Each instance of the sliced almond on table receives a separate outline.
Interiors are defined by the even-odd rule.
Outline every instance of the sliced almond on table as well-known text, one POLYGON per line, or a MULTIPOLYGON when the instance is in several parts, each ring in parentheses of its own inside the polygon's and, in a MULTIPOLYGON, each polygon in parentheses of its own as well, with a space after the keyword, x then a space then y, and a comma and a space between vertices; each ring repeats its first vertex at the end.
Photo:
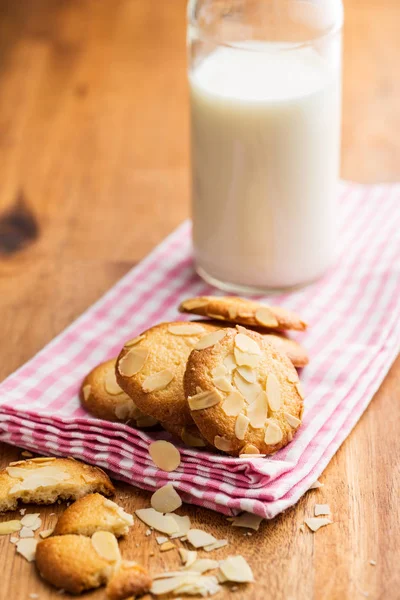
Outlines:
POLYGON ((195 323, 191 323, 189 322, 184 324, 171 324, 168 326, 168 330, 171 334, 180 336, 184 336, 197 335, 205 332, 204 328, 202 325, 195 323))
POLYGON ((219 376, 213 378, 213 383, 215 387, 222 391, 227 392, 233 391, 232 390, 232 386, 230 382, 226 376, 219 376))
POLYGON ((296 428, 301 424, 301 420, 294 416, 289 413, 285 412, 283 413, 284 415, 286 420, 291 427, 296 428))
POLYGON ((0 535, 6 535, 20 531, 22 526, 20 521, 18 520, 11 520, 0 523, 0 535))
POLYGON ((308 526, 311 531, 315 532, 320 528, 327 525, 332 523, 333 522, 329 519, 325 518, 310 518, 305 520, 305 524, 308 526))
POLYGON ((174 511, 182 505, 182 502, 180 497, 171 483, 168 483, 159 489, 152 495, 151 500, 151 506, 159 512, 164 513, 168 513, 174 511))
POLYGON ((225 452, 232 450, 232 442, 228 439, 224 437, 216 435, 214 439, 214 446, 218 449, 225 452))
POLYGON ((220 540, 218 540, 215 542, 211 544, 204 546, 203 549, 208 552, 210 552, 219 549, 228 545, 228 540, 224 539, 220 540))
POLYGON ((47 539, 46 538, 51 536, 54 531, 54 528, 50 528, 52 529, 41 530, 43 531, 39 532, 39 536, 43 539, 47 539))
POLYGON ((156 541, 158 545, 160 545, 168 541, 169 541, 167 537, 163 536, 156 536, 156 541))
POLYGON ((231 581, 241 583, 250 582, 254 582, 254 577, 251 569, 244 557, 240 555, 235 556, 231 556, 224 560, 220 562, 220 568, 221 572, 227 581, 231 581))
POLYGON ((187 568, 192 571, 197 572, 201 574, 210 570, 218 568, 219 562, 215 560, 206 558, 201 558, 194 561, 187 567, 185 565, 185 569, 187 568))
POLYGON ((265 327, 269 327, 273 328, 279 325, 278 321, 272 312, 268 307, 259 307, 255 313, 256 322, 265 327))
POLYGON ((266 385, 266 391, 269 405, 272 411, 277 411, 280 409, 282 401, 281 390, 279 382, 274 374, 270 373, 267 378, 266 385))
POLYGON ((16 552, 25 558, 29 562, 35 561, 36 548, 39 541, 33 538, 29 539, 21 539, 17 542, 16 547, 16 552))
POLYGON ((91 543, 97 554, 109 562, 115 562, 119 561, 121 557, 117 540, 115 536, 111 533, 106 531, 96 531, 91 537, 91 543))
POLYGON ((149 449, 149 453, 154 464, 159 468, 167 472, 171 472, 175 470, 179 467, 181 461, 181 457, 178 449, 171 443, 163 440, 159 440, 150 444, 149 449))
POLYGON ((211 407, 221 402, 222 398, 217 390, 212 390, 199 393, 193 396, 188 396, 188 402, 189 406, 192 411, 197 410, 203 410, 211 407))
MULTIPOLYGON (((247 416, 250 421, 250 425, 255 429, 264 427, 268 414, 268 404, 267 395, 265 391, 261 391, 258 395, 255 401, 247 407, 247 416)), ((257 449, 254 445, 252 449, 257 449)))
POLYGON ((82 391, 85 402, 86 401, 88 400, 91 394, 91 386, 92 385, 88 384, 84 386, 83 385, 82 391))
POLYGON ((10 536, 9 540, 10 542, 11 543, 16 544, 19 540, 19 538, 15 536, 10 536))
POLYGON ((119 372, 122 376, 130 377, 138 373, 143 367, 145 363, 149 353, 149 349, 144 347, 136 347, 134 346, 120 360, 118 364, 118 368, 119 372))
POLYGON ((142 388, 145 393, 148 393, 165 389, 174 378, 176 376, 168 369, 159 372, 151 375, 144 380, 142 384, 142 388))
POLYGON ((282 431, 277 423, 273 421, 269 421, 266 426, 264 438, 265 443, 269 445, 274 445, 278 443, 282 440, 283 435, 282 431))
POLYGON ((34 533, 33 530, 29 527, 22 527, 19 533, 20 538, 32 538, 34 537, 34 533))
POLYGON ((198 594, 204 596, 211 595, 220 590, 215 577, 203 576, 197 573, 186 573, 182 572, 177 576, 168 576, 167 572, 165 579, 157 579, 154 581, 150 591, 154 595, 163 595, 171 592, 175 592, 174 595, 183 594, 195 595, 198 594))
POLYGON ((160 513, 153 508, 136 509, 135 513, 139 518, 142 521, 147 525, 160 532, 169 535, 179 532, 179 527, 177 523, 171 515, 164 515, 160 513))
POLYGON ((36 529, 40 527, 41 524, 40 513, 33 513, 29 514, 25 514, 21 519, 21 524, 26 527, 29 527, 33 529, 36 527, 36 529))
POLYGON ((183 565, 187 568, 189 567, 196 561, 197 557, 197 551, 194 551, 188 550, 184 548, 179 548, 179 554, 183 565))
POLYGON ((236 416, 241 413, 245 406, 245 401, 243 396, 237 391, 232 391, 226 398, 222 405, 222 409, 227 416, 236 416))
POLYGON ((236 347, 234 350, 234 355, 237 366, 247 366, 252 368, 256 368, 260 361, 261 357, 262 356, 254 354, 243 352, 236 347))
POLYGON ((245 353, 252 354, 261 355, 262 352, 260 347, 256 341, 247 335, 243 333, 238 333, 235 337, 235 347, 241 351, 245 353))
POLYGON ((236 420, 235 425, 235 435, 237 439, 242 440, 244 439, 247 432, 250 421, 244 414, 239 414, 239 415, 236 420))
POLYGON ((261 386, 257 383, 250 383, 243 379, 241 375, 237 371, 234 374, 234 382, 237 388, 242 395, 247 401, 250 404, 255 401, 258 396, 262 390, 261 386))
POLYGON ((232 522, 232 526, 252 529, 258 531, 260 524, 263 520, 263 517, 250 513, 246 512, 241 515, 234 517, 232 522))
POLYGON ((190 519, 187 515, 183 516, 178 515, 172 512, 169 516, 176 522, 178 529, 175 533, 171 535, 171 539, 182 538, 186 536, 191 527, 191 523, 190 519))
POLYGON ((110 370, 107 374, 104 381, 105 391, 111 395, 118 395, 124 392, 117 382, 114 370, 110 370))
POLYGON ((216 542, 216 538, 212 535, 206 532, 199 529, 192 529, 188 531, 187 537, 188 541, 196 548, 201 548, 207 546, 216 542))
POLYGON ((225 330, 220 329, 202 337, 196 344, 193 349, 199 350, 211 347, 222 340, 226 334, 225 330))
POLYGON ((171 550, 177 547, 170 541, 167 541, 160 545, 160 551, 163 552, 171 550))
POLYGON ((330 512, 330 508, 328 504, 316 504, 314 508, 314 513, 315 517, 322 515, 329 515, 331 511, 330 512))

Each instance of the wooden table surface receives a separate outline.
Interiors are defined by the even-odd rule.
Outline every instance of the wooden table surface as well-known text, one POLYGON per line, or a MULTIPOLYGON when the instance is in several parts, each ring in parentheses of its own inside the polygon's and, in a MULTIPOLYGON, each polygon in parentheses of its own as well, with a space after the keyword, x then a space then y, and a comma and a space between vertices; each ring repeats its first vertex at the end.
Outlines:
MULTIPOLYGON (((0 377, 4 378, 39 350, 153 248, 168 233, 188 215, 188 98, 185 65, 185 0, 0 0, 0 336, 3 341, 0 377)), ((253 567, 256 583, 230 594, 225 590, 218 598, 269 600, 354 599, 394 600, 400 597, 399 449, 398 426, 400 419, 400 363, 398 359, 363 417, 323 474, 323 490, 309 492, 294 508, 263 526, 251 538, 229 528, 224 517, 198 508, 184 507, 194 523, 232 541, 226 553, 241 552, 253 567), (316 502, 329 502, 335 523, 315 534, 298 530, 316 502)), ((365 182, 392 181, 400 178, 400 81, 398 75, 400 5, 397 0, 346 0, 343 144, 343 177, 365 182)), ((35 592, 41 600, 59 598, 55 590, 41 582, 33 566, 17 555, 7 536, 0 538, 1 565, 0 600, 27 600, 35 592)), ((144 562, 155 572, 178 563, 175 551, 160 555, 153 536, 144 538, 144 526, 136 522, 135 532, 120 544, 124 556, 144 562)), ((150 494, 119 484, 117 498, 130 511, 148 504, 150 494)), ((20 456, 19 450, 1 445, 1 465, 20 456)), ((49 513, 62 511, 63 506, 39 509, 47 526, 55 521, 49 513)), ((96 591, 89 598, 104 598, 104 591, 96 591)))

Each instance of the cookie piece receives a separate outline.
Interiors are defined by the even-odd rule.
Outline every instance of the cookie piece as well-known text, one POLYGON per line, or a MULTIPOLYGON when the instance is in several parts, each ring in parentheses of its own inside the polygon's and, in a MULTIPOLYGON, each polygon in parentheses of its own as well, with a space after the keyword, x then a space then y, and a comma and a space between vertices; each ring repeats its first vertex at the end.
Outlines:
POLYGON ((139 428, 148 427, 152 427, 158 424, 157 420, 150 417, 137 408, 133 401, 121 388, 118 384, 116 379, 115 370, 116 359, 112 359, 102 363, 97 366, 87 375, 82 383, 80 393, 80 399, 84 408, 93 415, 102 419, 115 422, 129 422, 139 428))
POLYGON ((207 323, 174 322, 159 324, 147 330, 135 339, 127 343, 122 350, 117 360, 116 372, 117 382, 143 412, 163 423, 169 424, 174 427, 184 427, 193 424, 183 390, 183 376, 188 356, 196 343, 208 333, 215 331, 216 327, 207 323))
POLYGON ((92 536, 94 532, 101 530, 111 532, 117 537, 126 535, 133 524, 133 518, 131 514, 127 513, 117 504, 97 493, 93 493, 86 496, 78 500, 67 508, 59 518, 54 531, 54 535, 78 534, 88 536, 92 536))
POLYGON ((248 448, 256 449, 262 454, 271 454, 286 445, 300 425, 303 408, 303 394, 296 371, 287 357, 281 354, 258 333, 238 326, 236 330, 230 329, 219 330, 224 334, 214 344, 207 347, 193 350, 189 357, 184 377, 184 387, 193 419, 204 437, 218 449, 235 456, 248 452, 248 448))
POLYGON ((110 600, 123 600, 128 598, 140 596, 149 591, 152 584, 151 577, 146 569, 134 561, 122 561, 119 567, 115 570, 106 587, 106 597, 110 600))
POLYGON ((285 354, 296 368, 304 368, 309 362, 309 357, 307 352, 303 346, 295 340, 290 338, 283 333, 264 333, 259 331, 263 338, 278 350, 281 354, 285 354))
POLYGON ((99 587, 107 583, 111 578, 116 565, 116 560, 109 560, 99 553, 91 538, 81 535, 64 535, 51 537, 39 542, 36 551, 36 565, 42 578, 59 588, 63 589, 73 594, 79 594, 86 590, 99 587))
POLYGON ((204 296, 190 299, 183 301, 179 307, 180 312, 196 314, 210 318, 248 326, 271 329, 282 329, 305 330, 307 325, 297 314, 282 307, 268 306, 258 302, 236 297, 222 297, 204 296))
POLYGON ((115 491, 109 477, 99 468, 71 459, 44 457, 14 462, 0 472, 0 512, 15 510, 20 500, 24 503, 45 504, 52 504, 58 499, 69 499, 76 500, 92 492, 99 492, 105 495, 112 495, 115 491))

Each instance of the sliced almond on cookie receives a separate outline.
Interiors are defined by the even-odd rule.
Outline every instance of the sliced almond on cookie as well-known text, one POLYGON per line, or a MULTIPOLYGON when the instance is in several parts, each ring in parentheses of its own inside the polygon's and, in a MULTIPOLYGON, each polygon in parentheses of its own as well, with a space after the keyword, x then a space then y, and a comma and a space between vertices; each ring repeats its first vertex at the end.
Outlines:
POLYGON ((235 372, 233 377, 235 385, 239 391, 249 404, 255 401, 258 396, 262 390, 261 386, 257 383, 250 383, 243 379, 243 377, 237 372, 235 372))
POLYGON ((145 338, 145 336, 141 335, 138 336, 126 342, 125 342, 124 346, 126 347, 130 347, 135 345, 145 338))
POLYGON ((191 411, 202 410, 213 406, 221 402, 222 398, 216 389, 212 391, 208 391, 202 392, 193 396, 188 396, 188 403, 191 411))
POLYGON ((272 312, 268 307, 259 307, 255 313, 255 318, 257 322, 264 327, 270 328, 274 328, 279 325, 278 321, 272 312))
POLYGON ((164 370, 149 376, 143 381, 142 386, 143 392, 148 393, 158 391, 165 389, 171 382, 175 376, 168 368, 164 370))
POLYGON ((202 337, 196 344, 193 349, 199 350, 211 347, 218 343, 224 338, 226 334, 225 330, 220 329, 202 337))
POLYGON ((106 375, 105 379, 104 380, 104 385, 106 392, 110 394, 111 395, 118 395, 124 392, 117 382, 116 377, 114 370, 110 370, 106 375))
POLYGON ((266 391, 269 405, 272 411, 276 412, 280 409, 282 401, 280 384, 274 374, 270 373, 267 378, 266 385, 266 391))
POLYGON ((218 449, 225 452, 232 450, 232 442, 228 439, 224 437, 216 435, 214 439, 214 446, 218 449))
POLYGON ((115 536, 111 533, 107 531, 96 531, 91 537, 91 542, 98 555, 100 556, 109 562, 115 562, 119 561, 121 557, 117 540, 115 536))
POLYGON ((123 376, 127 377, 131 377, 139 372, 143 367, 145 363, 149 353, 149 349, 144 347, 136 347, 134 346, 119 361, 118 366, 119 373, 123 376))
POLYGON ((239 414, 239 415, 236 420, 235 425, 235 435, 237 439, 242 440, 244 439, 247 432, 250 421, 244 414, 239 414))
POLYGON ((264 438, 265 443, 269 445, 274 445, 278 443, 282 440, 283 436, 282 431, 277 423, 273 421, 269 421, 266 426, 264 438))
POLYGON ((247 417, 249 418, 251 426, 256 429, 264 427, 268 414, 268 407, 267 394, 262 390, 258 395, 256 399, 247 409, 247 417))
POLYGON ((253 368, 257 367, 260 361, 261 357, 260 355, 253 354, 242 351, 235 347, 234 350, 234 355, 237 366, 245 366, 253 368))
POLYGON ((243 396, 237 391, 232 391, 225 400, 222 405, 222 409, 227 416, 237 416, 241 413, 245 406, 245 401, 243 396))
POLYGON ((283 413, 286 419, 286 420, 291 427, 296 428, 301 424, 301 420, 294 416, 289 413, 285 412, 283 413))
POLYGON ((205 331, 203 326, 197 323, 191 323, 189 322, 184 324, 180 323, 181 324, 171 324, 168 326, 168 330, 171 334, 181 336, 186 336, 199 335, 205 331))
POLYGON ((244 353, 251 354, 261 355, 262 353, 261 349, 257 342, 247 335, 242 333, 238 333, 235 337, 235 345, 238 349, 244 353))

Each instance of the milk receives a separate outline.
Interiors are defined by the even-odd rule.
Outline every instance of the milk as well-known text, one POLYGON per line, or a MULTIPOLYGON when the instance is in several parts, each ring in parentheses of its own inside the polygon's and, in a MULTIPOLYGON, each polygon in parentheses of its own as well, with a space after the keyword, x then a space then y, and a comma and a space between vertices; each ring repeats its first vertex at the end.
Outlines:
POLYGON ((311 47, 292 49, 259 44, 242 49, 221 47, 209 55, 191 72, 192 168, 193 237, 195 257, 199 271, 206 279, 239 287, 263 289, 289 287, 312 281, 323 273, 331 263, 335 244, 335 222, 340 140, 340 73, 331 66, 311 47))

